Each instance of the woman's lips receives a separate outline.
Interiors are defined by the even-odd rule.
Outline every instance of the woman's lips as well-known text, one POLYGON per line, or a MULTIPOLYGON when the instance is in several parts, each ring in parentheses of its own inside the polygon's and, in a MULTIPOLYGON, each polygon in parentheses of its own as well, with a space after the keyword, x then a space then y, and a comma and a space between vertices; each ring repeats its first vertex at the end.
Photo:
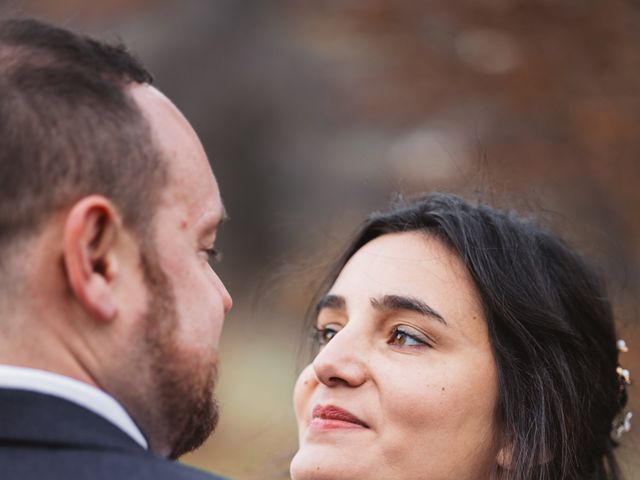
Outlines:
POLYGON ((313 409, 312 414, 311 427, 315 429, 325 430, 346 429, 354 429, 369 428, 367 424, 346 410, 335 406, 329 405, 325 406, 317 405, 313 409))

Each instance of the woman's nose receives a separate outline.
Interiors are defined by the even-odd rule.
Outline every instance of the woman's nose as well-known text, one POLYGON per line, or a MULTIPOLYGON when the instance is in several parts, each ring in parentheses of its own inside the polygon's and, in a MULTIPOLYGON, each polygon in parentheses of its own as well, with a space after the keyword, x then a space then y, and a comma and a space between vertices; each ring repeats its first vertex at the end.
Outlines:
POLYGON ((367 361, 368 349, 367 342, 353 329, 348 325, 338 332, 319 352, 312 363, 315 374, 319 381, 329 387, 336 387, 341 386, 356 387, 365 383, 368 377, 367 361))

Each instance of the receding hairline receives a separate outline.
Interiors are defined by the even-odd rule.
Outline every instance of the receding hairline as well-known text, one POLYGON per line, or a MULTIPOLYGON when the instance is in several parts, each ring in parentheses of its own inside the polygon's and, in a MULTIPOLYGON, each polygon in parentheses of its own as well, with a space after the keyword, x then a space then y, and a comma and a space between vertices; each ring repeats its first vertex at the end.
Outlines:
POLYGON ((102 194, 114 203, 132 225, 147 223, 148 211, 143 215, 136 214, 136 204, 146 203, 152 206, 163 183, 161 170, 166 168, 148 118, 128 90, 134 85, 151 85, 153 78, 138 60, 123 44, 105 42, 37 20, 17 18, 0 21, 0 82, 7 95, 2 103, 6 115, 18 106, 21 116, 7 124, 5 134, 15 132, 22 134, 9 143, 4 154, 16 157, 16 174, 9 172, 6 182, 17 174, 20 184, 4 199, 10 203, 18 202, 20 209, 1 217, 2 221, 6 220, 8 243, 22 228, 20 218, 32 218, 31 225, 40 223, 57 209, 89 194, 102 194), (38 176, 38 180, 26 181, 20 169, 33 171, 38 176), (48 166, 60 165, 43 181, 48 166), (130 173, 119 180, 116 173, 121 170, 130 173), (147 178, 147 189, 142 181, 136 179, 147 178), (43 123, 38 121, 44 111, 43 123), (42 158, 28 160, 29 156, 42 158), (31 143, 24 138, 34 138, 31 143))

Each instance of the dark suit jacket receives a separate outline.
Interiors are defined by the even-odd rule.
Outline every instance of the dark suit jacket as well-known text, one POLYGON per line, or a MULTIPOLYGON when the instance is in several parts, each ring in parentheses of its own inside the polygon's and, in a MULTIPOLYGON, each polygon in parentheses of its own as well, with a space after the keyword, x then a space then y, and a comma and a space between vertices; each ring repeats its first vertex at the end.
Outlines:
POLYGON ((221 478, 168 460, 145 450, 125 433, 102 417, 78 405, 60 398, 33 392, 0 388, 0 480, 167 480, 171 479, 192 480, 222 480, 221 478))

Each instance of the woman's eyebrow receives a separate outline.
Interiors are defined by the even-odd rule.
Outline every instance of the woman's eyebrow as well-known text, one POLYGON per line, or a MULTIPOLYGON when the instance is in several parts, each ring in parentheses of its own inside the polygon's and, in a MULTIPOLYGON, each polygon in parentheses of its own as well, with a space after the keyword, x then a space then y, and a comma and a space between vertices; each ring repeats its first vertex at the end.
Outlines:
POLYGON ((395 295, 386 295, 379 298, 371 298, 370 302, 373 308, 384 311, 393 310, 405 310, 415 312, 434 319, 447 326, 447 323, 439 313, 423 301, 414 297, 395 295))
POLYGON ((335 310, 346 310, 346 301, 344 297, 336 295, 331 294, 327 294, 319 301, 316 307, 316 312, 320 312, 321 309, 327 308, 335 310))

